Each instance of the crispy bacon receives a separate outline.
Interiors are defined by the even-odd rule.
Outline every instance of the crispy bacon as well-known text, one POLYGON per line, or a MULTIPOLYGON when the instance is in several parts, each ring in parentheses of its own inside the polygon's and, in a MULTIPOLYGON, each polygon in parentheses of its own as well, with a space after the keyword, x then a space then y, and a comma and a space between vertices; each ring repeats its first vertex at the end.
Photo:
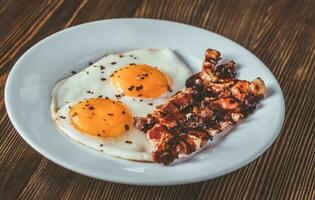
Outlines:
POLYGON ((168 165, 176 159, 190 154, 200 149, 207 141, 212 139, 217 134, 221 132, 228 127, 236 124, 255 110, 257 103, 264 98, 265 90, 265 84, 259 77, 251 82, 243 80, 239 80, 235 79, 235 63, 231 61, 219 64, 221 53, 212 49, 208 49, 205 54, 205 59, 203 63, 202 71, 191 76, 186 82, 186 88, 172 96, 165 104, 157 106, 154 112, 143 118, 139 117, 135 117, 135 127, 146 133, 149 141, 153 147, 152 157, 154 161, 168 165))

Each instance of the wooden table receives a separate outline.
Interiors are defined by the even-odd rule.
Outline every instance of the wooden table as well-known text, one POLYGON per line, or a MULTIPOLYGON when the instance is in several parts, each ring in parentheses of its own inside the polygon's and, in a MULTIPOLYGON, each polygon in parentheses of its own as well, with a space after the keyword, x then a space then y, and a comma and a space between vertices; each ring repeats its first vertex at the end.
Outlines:
POLYGON ((79 0, 74 1, 58 0, 0 0, 0 187, 0 199, 113 199, 300 199, 315 199, 315 12, 315 0, 296 1, 292 0, 244 0, 240 1, 204 0, 113 0, 109 1, 79 0), (225 36, 243 45, 259 57, 270 69, 278 80, 284 92, 286 103, 286 118, 281 134, 270 148, 259 158, 245 167, 227 175, 207 181, 189 185, 157 187, 132 186, 101 181, 74 173, 51 162, 31 148, 18 134, 10 122, 4 106, 3 93, 6 79, 14 63, 31 46, 47 36, 70 26, 95 20, 121 17, 140 17, 164 19, 190 24, 210 30, 225 36))

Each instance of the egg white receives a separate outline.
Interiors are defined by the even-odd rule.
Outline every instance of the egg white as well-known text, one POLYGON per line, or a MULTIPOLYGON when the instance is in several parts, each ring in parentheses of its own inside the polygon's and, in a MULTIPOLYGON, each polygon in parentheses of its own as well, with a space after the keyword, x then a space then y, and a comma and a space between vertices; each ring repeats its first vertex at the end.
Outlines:
POLYGON ((127 131, 117 137, 109 138, 103 138, 90 136, 75 129, 71 124, 68 118, 69 106, 86 99, 102 97, 107 97, 113 100, 118 100, 124 103, 129 109, 133 116, 145 116, 153 111, 155 106, 163 103, 177 91, 181 90, 185 85, 185 80, 192 74, 189 69, 171 49, 143 49, 125 53, 115 54, 111 54, 106 56, 90 66, 66 79, 59 81, 52 90, 52 97, 51 108, 52 116, 55 121, 57 126, 68 136, 74 140, 89 147, 113 156, 127 159, 143 161, 152 161, 151 154, 152 149, 146 138, 146 135, 133 126, 127 131), (158 98, 137 98, 125 96, 120 98, 114 96, 120 93, 111 82, 110 76, 115 71, 130 64, 130 63, 141 64, 145 64, 156 67, 168 76, 171 80, 171 86, 172 92, 167 92, 158 98), (126 143, 126 141, 132 141, 132 144, 126 143), (66 117, 66 119, 60 118, 60 116, 66 117), (106 78, 106 80, 101 80, 101 78, 106 78))

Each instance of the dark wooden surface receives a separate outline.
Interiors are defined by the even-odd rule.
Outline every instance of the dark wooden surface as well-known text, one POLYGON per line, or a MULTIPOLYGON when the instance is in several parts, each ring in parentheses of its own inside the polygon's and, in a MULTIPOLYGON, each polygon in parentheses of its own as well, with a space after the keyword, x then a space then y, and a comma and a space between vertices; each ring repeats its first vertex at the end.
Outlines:
POLYGON ((294 0, 243 0, 239 1, 211 0, 116 0, 107 1, 85 0, 49 0, 0 0, 0 199, 154 199, 315 199, 315 61, 315 0, 298 1, 294 0), (124 185, 97 180, 74 173, 51 162, 31 148, 18 134, 9 120, 4 106, 3 93, 6 79, 14 63, 31 46, 45 37, 70 26, 95 20, 122 17, 142 17, 172 20, 194 25, 219 33, 243 45, 255 54, 267 65, 277 78, 284 92, 286 103, 286 118, 281 134, 272 146, 259 158, 245 167, 222 177, 200 183, 177 186, 153 187, 124 185))

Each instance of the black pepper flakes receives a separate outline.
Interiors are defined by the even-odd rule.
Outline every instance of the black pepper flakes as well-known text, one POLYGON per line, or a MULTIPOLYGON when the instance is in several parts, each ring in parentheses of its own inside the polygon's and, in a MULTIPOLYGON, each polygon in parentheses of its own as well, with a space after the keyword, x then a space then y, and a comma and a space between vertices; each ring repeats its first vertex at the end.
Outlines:
POLYGON ((92 65, 94 63, 90 61, 89 64, 90 65, 92 65))
POLYGON ((104 66, 100 65, 100 70, 104 70, 106 68, 104 66))
POLYGON ((118 94, 114 96, 117 98, 121 98, 121 96, 122 95, 118 94))
POLYGON ((105 99, 109 99, 110 98, 106 96, 105 99))
POLYGON ((153 103, 148 103, 148 105, 153 106, 153 103))
POLYGON ((141 102, 144 100, 142 99, 138 100, 141 102))
POLYGON ((123 116, 125 114, 127 113, 124 111, 122 111, 123 116))
POLYGON ((124 56, 121 54, 120 53, 119 58, 122 58, 124 56))
POLYGON ((109 113, 106 115, 113 116, 115 114, 109 113))
POLYGON ((102 135, 98 134, 96 135, 99 137, 102 135))
POLYGON ((89 106, 88 109, 90 110, 94 110, 94 107, 93 106, 89 106))
POLYGON ((143 96, 143 94, 138 94, 138 98, 139 97, 143 96))
POLYGON ((111 74, 110 77, 113 77, 114 75, 115 74, 111 74))
POLYGON ((168 91, 171 92, 172 92, 172 90, 170 86, 168 85, 166 86, 168 91))
POLYGON ((129 129, 129 124, 128 126, 126 123, 124 127, 127 132, 129 129))
POLYGON ((91 93, 90 89, 89 91, 88 89, 87 93, 91 93))
POLYGON ((98 98, 102 98, 103 96, 104 95, 99 95, 98 98))
POLYGON ((67 118, 64 116, 60 116, 60 118, 65 119, 67 118))
POLYGON ((134 86, 132 85, 127 89, 130 91, 134 89, 134 86))
POLYGON ((111 62, 111 65, 114 65, 118 62, 111 62))
POLYGON ((76 71, 72 70, 74 71, 71 71, 72 74, 76 74, 76 71))
POLYGON ((101 78, 101 81, 106 81, 108 79, 104 78, 101 78))
POLYGON ((132 144, 132 141, 130 141, 126 140, 125 143, 130 144, 132 144))
POLYGON ((135 63, 131 63, 128 65, 137 65, 135 63))
POLYGON ((142 87, 144 86, 140 85, 136 87, 136 91, 138 91, 144 88, 142 87))
POLYGON ((103 147, 103 144, 100 144, 100 147, 103 147))

